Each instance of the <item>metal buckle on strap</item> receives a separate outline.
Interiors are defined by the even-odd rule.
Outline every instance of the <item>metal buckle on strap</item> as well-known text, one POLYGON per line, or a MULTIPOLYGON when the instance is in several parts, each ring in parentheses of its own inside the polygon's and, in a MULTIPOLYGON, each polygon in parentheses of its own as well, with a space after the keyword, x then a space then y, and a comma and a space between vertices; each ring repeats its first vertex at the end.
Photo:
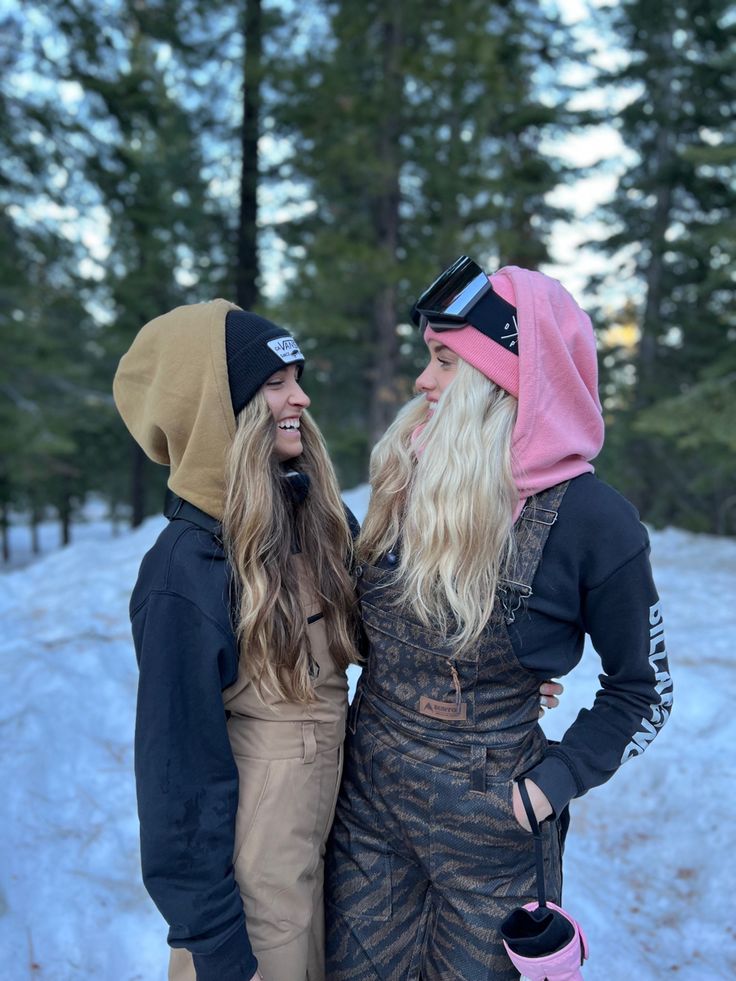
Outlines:
POLYGON ((555 510, 534 506, 525 505, 520 514, 520 518, 533 522, 548 526, 553 525, 556 521, 559 513, 555 510), (533 517, 532 514, 537 515, 535 514, 542 513, 551 516, 551 520, 545 520, 542 518, 533 517))
POLYGON ((522 582, 506 579, 501 579, 502 586, 500 587, 505 591, 507 587, 512 587, 517 591, 521 592, 522 595, 527 598, 532 595, 532 591, 531 587, 522 582))

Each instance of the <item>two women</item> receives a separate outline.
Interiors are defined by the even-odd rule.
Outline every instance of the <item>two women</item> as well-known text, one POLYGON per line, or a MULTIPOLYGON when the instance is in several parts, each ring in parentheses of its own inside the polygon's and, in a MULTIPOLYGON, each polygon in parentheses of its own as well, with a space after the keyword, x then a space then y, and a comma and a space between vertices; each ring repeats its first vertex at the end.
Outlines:
POLYGON ((416 382, 421 395, 404 409, 372 454, 372 501, 357 546, 359 595, 369 651, 349 717, 345 772, 327 859, 326 884, 328 903, 327 974, 332 981, 518 980, 501 942, 500 925, 513 908, 535 900, 535 848, 518 786, 522 781, 542 831, 548 898, 559 903, 568 802, 611 777, 621 763, 643 751, 669 716, 671 693, 659 600, 652 581, 647 534, 630 504, 591 473, 603 440, 594 337, 589 319, 560 284, 540 273, 507 266, 489 278, 464 256, 425 291, 413 310, 428 347, 429 363, 416 382), (601 659, 601 686, 592 708, 582 710, 559 744, 549 745, 537 723, 537 690, 541 679, 566 675, 579 662, 587 633, 601 659))
MULTIPOLYGON (((113 385, 117 406, 131 433, 152 459, 170 468, 169 523, 143 561, 129 607, 140 670, 135 755, 144 883, 169 925, 170 981, 230 981, 263 977, 268 981, 321 981, 324 977, 323 856, 338 789, 347 703, 346 665, 356 659, 356 606, 351 564, 354 519, 344 508, 321 436, 308 414, 309 399, 298 382, 305 359, 284 329, 222 300, 179 308, 146 324, 121 362, 113 385)), ((541 686, 553 706, 559 686, 541 686)))
MULTIPOLYGON (((524 270, 504 270, 490 280, 466 266, 426 295, 418 313, 432 357, 418 384, 424 395, 401 414, 374 456, 374 497, 361 541, 357 575, 370 652, 351 717, 350 758, 330 860, 329 978, 511 978, 497 929, 508 908, 533 896, 533 852, 514 780, 523 774, 545 831, 552 898, 559 898, 561 841, 567 801, 610 775, 622 758, 639 753, 667 715, 667 663, 658 647, 661 617, 649 572, 646 537, 629 505, 589 474, 602 437, 591 324, 557 283, 524 270), (603 659, 603 690, 591 712, 583 712, 558 748, 547 746, 536 724, 540 682, 575 665, 587 630, 603 659)), ((115 381, 115 400, 130 430, 152 459, 170 467, 171 521, 143 562, 130 607, 141 678, 135 743, 144 882, 170 926, 171 981, 229 981, 263 976, 269 981, 318 981, 323 978, 322 861, 338 787, 346 701, 345 666, 356 658, 351 525, 299 379, 303 358, 287 331, 222 301, 179 308, 145 326, 121 362, 115 381)))

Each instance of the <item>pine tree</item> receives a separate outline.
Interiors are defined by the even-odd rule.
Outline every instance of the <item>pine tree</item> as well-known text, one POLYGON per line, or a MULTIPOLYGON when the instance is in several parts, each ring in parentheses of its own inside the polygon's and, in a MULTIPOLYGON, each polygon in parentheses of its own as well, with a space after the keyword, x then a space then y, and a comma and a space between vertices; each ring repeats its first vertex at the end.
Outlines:
POLYGON ((639 342, 634 354, 635 384, 618 395, 623 407, 613 422, 621 429, 614 444, 619 450, 608 455, 608 465, 624 478, 625 488, 650 521, 673 521, 702 529, 715 529, 719 503, 733 485, 736 472, 718 432, 736 426, 736 405, 732 394, 735 280, 733 219, 736 196, 734 161, 736 95, 733 5, 722 0, 672 0, 656 5, 630 0, 614 10, 614 22, 629 56, 628 64, 609 79, 632 95, 618 117, 622 137, 636 159, 623 175, 607 215, 614 230, 604 246, 614 257, 615 276, 640 284, 639 342), (722 418, 723 426, 702 426, 708 417, 722 418))
POLYGON ((420 346, 416 334, 405 325, 417 290, 465 250, 492 266, 513 260, 536 266, 548 258, 546 242, 555 213, 545 197, 565 176, 564 169, 541 151, 540 142, 555 125, 563 129, 573 121, 560 110, 566 94, 548 80, 561 57, 562 27, 542 17, 539 32, 528 31, 528 3, 435 3, 342 0, 324 8, 325 20, 297 65, 279 75, 278 133, 293 141, 293 154, 278 168, 283 179, 290 179, 301 193, 300 214, 279 228, 296 271, 281 310, 313 348, 310 392, 344 476, 351 481, 363 477, 368 450, 410 392, 420 346), (540 70, 551 97, 541 98, 540 70))
POLYGON ((261 131, 262 108, 263 14, 261 0, 244 0, 245 6, 243 18, 244 53, 244 73, 242 105, 240 197, 235 299, 238 304, 245 309, 251 309, 259 303, 259 263, 257 226, 259 174, 259 139, 261 131))
POLYGON ((68 407, 87 380, 84 355, 87 318, 76 294, 75 268, 79 255, 73 242, 63 235, 60 228, 65 216, 59 196, 63 185, 59 153, 55 145, 56 117, 54 101, 47 85, 29 86, 28 79, 34 69, 41 42, 32 23, 17 10, 8 12, 0 26, 4 38, 11 42, 2 48, 0 71, 0 326, 4 352, 0 367, 0 503, 4 560, 9 558, 7 527, 10 508, 27 511, 35 523, 45 505, 55 504, 68 511, 73 492, 62 493, 75 447, 68 407))
MULTIPOLYGON (((229 245, 225 245, 225 259, 213 263, 223 238, 220 225, 208 199, 196 108, 182 102, 175 86, 177 67, 173 60, 173 46, 185 47, 175 22, 161 15, 165 12, 129 1, 115 17, 78 0, 56 6, 56 23, 67 43, 60 68, 66 79, 82 87, 84 95, 78 110, 78 122, 67 121, 69 141, 77 146, 87 182, 96 189, 110 222, 107 240, 110 253, 96 299, 106 307, 105 327, 100 331, 100 379, 108 390, 118 360, 139 328, 151 318, 193 298, 205 298, 226 262, 229 245)), ((115 477, 119 482, 123 466, 126 470, 134 526, 151 510, 159 508, 163 471, 148 464, 141 450, 128 439, 110 404, 101 415, 96 437, 112 451, 115 477), (119 434, 110 440, 108 431, 119 434)), ((108 485, 106 489, 115 499, 120 496, 108 485)), ((188 15, 195 16, 196 6, 189 5, 188 15)))

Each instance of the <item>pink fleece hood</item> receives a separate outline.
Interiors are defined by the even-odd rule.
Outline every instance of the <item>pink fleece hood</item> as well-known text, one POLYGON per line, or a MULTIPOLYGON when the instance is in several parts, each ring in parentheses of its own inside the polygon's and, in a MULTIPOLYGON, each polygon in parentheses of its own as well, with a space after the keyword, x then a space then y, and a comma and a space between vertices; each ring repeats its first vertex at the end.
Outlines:
POLYGON ((513 517, 518 515, 528 497, 560 482, 594 469, 590 461, 597 456, 603 444, 604 428, 598 391, 598 376, 595 337, 590 319, 559 282, 541 273, 513 266, 498 269, 489 279, 497 293, 517 308, 518 334, 518 356, 470 326, 438 333, 427 327, 424 338, 442 343, 518 399, 518 414, 513 436, 513 468, 520 499, 513 517))

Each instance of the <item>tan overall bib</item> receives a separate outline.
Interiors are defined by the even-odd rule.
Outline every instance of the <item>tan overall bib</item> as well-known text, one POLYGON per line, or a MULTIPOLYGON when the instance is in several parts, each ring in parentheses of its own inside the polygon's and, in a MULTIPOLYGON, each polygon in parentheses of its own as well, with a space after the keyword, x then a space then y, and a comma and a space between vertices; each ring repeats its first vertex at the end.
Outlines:
MULTIPOLYGON (((323 866, 325 847, 333 816, 340 781, 347 700, 346 673, 337 669, 328 651, 324 618, 308 624, 311 655, 315 664, 315 701, 309 706, 275 700, 264 705, 257 696, 242 666, 237 683, 223 693, 225 708, 231 713, 228 724, 230 739, 239 774, 239 799, 235 831, 234 870, 244 904, 248 933, 265 981, 324 981, 323 866)), ((196 981, 191 954, 182 948, 171 951, 168 981, 196 981)), ((307 618, 320 614, 320 607, 312 600, 304 603, 307 618)))

